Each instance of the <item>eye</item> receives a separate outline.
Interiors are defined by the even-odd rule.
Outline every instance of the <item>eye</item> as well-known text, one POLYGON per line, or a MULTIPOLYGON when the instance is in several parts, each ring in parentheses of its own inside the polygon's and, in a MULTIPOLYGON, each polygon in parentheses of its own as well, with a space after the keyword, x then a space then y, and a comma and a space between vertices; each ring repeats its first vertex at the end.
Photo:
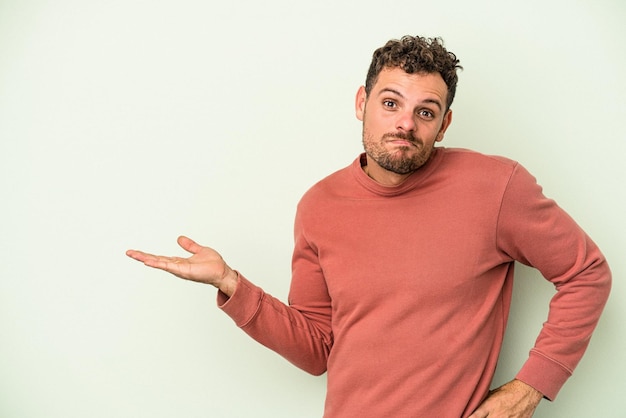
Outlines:
POLYGON ((418 111, 418 115, 423 118, 428 119, 432 119, 435 117, 434 113, 429 110, 425 109, 423 109, 418 111))
POLYGON ((382 105, 383 103, 383 107, 390 109, 393 109, 397 107, 397 103, 391 100, 383 100, 382 105))

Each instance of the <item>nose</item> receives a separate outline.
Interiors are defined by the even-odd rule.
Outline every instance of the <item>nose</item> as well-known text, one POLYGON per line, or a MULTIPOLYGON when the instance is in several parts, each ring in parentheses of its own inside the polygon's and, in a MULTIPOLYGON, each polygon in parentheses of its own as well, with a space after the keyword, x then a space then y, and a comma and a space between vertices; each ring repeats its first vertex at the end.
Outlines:
POLYGON ((416 130, 416 125, 413 112, 403 112, 398 114, 398 118, 396 122, 396 129, 406 132, 412 132, 416 130))

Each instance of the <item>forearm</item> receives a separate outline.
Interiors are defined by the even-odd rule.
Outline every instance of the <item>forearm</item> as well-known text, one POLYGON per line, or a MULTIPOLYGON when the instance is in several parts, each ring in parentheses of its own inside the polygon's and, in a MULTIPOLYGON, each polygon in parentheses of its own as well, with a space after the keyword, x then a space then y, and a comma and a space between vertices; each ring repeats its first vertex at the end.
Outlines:
POLYGON ((229 298, 225 292, 218 293, 217 303, 220 308, 231 317, 240 328, 258 342, 281 355, 298 367, 312 374, 317 375, 324 373, 326 369, 326 363, 332 342, 330 335, 330 319, 326 320, 318 316, 309 315, 285 304, 266 293, 239 274, 236 289, 229 298))
POLYGON ((551 301, 548 320, 544 325, 530 354, 529 358, 516 377, 539 390, 549 399, 553 400, 562 386, 570 376, 585 352, 600 317, 609 294, 611 283, 611 273, 605 260, 597 248, 590 243, 588 263, 584 269, 565 281, 554 280, 558 291, 551 301))

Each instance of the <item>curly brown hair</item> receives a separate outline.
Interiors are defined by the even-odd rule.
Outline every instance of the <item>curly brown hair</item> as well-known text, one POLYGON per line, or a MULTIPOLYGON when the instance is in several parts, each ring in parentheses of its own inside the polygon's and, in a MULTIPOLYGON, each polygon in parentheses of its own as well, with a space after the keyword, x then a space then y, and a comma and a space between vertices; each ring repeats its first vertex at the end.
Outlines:
POLYGON ((446 50, 442 38, 429 38, 407 35, 398 40, 394 39, 387 42, 384 46, 377 49, 373 54, 372 60, 366 78, 365 91, 369 95, 381 71, 385 68, 394 68, 399 67, 409 74, 420 73, 439 73, 448 87, 447 104, 447 110, 451 105, 455 96, 458 79, 456 69, 462 69, 455 54, 446 50))

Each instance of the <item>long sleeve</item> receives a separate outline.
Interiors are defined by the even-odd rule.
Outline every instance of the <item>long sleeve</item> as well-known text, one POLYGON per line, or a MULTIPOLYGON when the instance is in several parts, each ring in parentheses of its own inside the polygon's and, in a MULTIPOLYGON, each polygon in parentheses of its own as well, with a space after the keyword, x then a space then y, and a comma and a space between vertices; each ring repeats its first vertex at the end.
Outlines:
POLYGON ((310 212, 306 203, 300 202, 295 221, 291 284, 288 305, 266 293, 239 274, 239 282, 235 293, 229 298, 218 292, 218 304, 235 322, 238 326, 255 340, 284 357, 296 366, 314 375, 319 375, 326 372, 328 360, 333 342, 332 323, 331 325, 332 308, 325 277, 319 262, 317 250, 306 238, 302 212, 310 212))
POLYGON ((253 284, 240 274, 237 289, 230 299, 218 292, 218 304, 236 323, 244 331, 260 343, 281 355, 298 367, 314 375, 320 375, 326 371, 328 358, 333 341, 331 329, 331 312, 330 301, 321 269, 317 262, 317 256, 304 237, 299 216, 297 214, 295 225, 295 243, 293 259, 293 272, 288 305, 266 293, 260 288, 253 284))
POLYGON ((550 303, 549 315, 526 362, 516 377, 539 390, 549 399, 554 399, 562 386, 571 374, 586 350, 592 333, 596 326, 609 294, 611 282, 611 272, 604 257, 596 245, 574 221, 552 200, 546 198, 532 176, 518 164, 512 174, 504 196, 498 224, 498 246, 512 259, 537 268, 545 278, 554 284, 556 292, 550 303))
POLYGON ((312 317, 289 306, 268 294, 239 274, 239 281, 235 293, 229 298, 218 291, 218 306, 235 321, 240 328, 258 342, 279 354, 298 367, 312 374, 317 375, 323 374, 326 370, 326 361, 331 347, 330 326, 330 321, 326 321, 321 318, 312 317))

